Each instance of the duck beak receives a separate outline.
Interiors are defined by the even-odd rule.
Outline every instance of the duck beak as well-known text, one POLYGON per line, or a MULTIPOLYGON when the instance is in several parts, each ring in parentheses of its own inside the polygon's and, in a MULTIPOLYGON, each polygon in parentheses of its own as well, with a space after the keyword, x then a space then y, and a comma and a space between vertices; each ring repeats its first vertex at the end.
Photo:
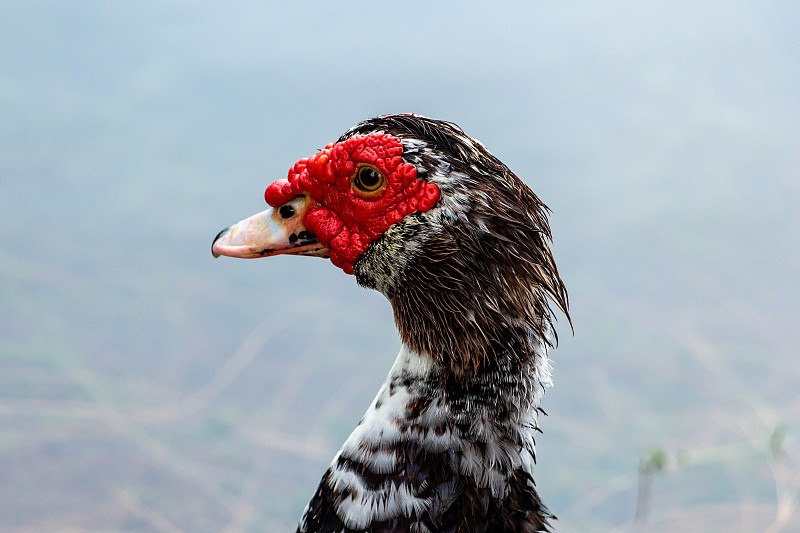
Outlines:
POLYGON ((212 244, 212 253, 214 257, 225 256, 241 258, 253 258, 266 257, 283 254, 306 255, 321 257, 329 257, 329 249, 317 241, 317 238, 306 229, 303 222, 304 216, 315 202, 305 195, 299 195, 285 204, 276 208, 271 207, 221 231, 215 238, 212 244))

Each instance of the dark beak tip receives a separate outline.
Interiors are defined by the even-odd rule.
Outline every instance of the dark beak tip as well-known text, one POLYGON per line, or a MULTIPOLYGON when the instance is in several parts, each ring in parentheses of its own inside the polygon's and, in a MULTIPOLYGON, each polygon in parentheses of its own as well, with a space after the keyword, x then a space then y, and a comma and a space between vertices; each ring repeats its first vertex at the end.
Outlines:
POLYGON ((217 234, 212 242, 212 248, 211 246, 212 255, 214 258, 218 258, 221 254, 217 253, 214 249, 214 245, 223 235, 229 231, 230 227, 228 227, 222 230, 217 234))

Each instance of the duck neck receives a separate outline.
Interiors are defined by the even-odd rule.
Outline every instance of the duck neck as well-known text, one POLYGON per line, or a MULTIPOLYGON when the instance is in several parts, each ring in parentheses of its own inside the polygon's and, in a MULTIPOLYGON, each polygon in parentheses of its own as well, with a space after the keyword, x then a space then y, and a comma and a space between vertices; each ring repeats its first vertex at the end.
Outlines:
POLYGON ((551 346, 551 315, 545 292, 534 283, 525 283, 511 271, 473 257, 468 265, 458 258, 465 254, 420 254, 406 271, 408 277, 387 295, 392 305, 396 324, 402 340, 411 351, 431 358, 441 369, 443 379, 454 387, 458 384, 482 383, 487 377, 517 380, 533 379, 545 387, 551 383, 546 353, 551 346))
POLYGON ((465 430, 474 425, 477 420, 487 421, 491 420, 500 425, 535 424, 539 406, 546 389, 552 385, 550 366, 544 345, 529 346, 524 349, 517 344, 512 334, 508 334, 506 344, 496 344, 480 354, 480 364, 473 364, 474 354, 454 354, 448 350, 453 348, 448 342, 447 349, 439 352, 426 352, 404 339, 404 345, 387 379, 391 383, 419 383, 423 392, 420 397, 437 398, 453 417, 455 424, 465 430))

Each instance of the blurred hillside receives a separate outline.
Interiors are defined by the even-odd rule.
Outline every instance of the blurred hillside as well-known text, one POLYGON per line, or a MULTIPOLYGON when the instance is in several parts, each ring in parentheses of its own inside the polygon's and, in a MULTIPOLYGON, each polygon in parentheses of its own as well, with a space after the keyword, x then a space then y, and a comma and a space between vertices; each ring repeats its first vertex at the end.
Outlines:
POLYGON ((559 349, 553 353, 556 386, 545 397, 536 484, 563 532, 650 531, 800 531, 800 209, 800 8, 796 2, 697 2, 681 5, 607 3, 432 6, 418 1, 389 5, 311 2, 303 9, 285 3, 196 5, 174 2, 113 3, 5 2, 0 8, 0 528, 9 532, 243 532, 292 530, 325 468, 376 393, 400 346, 384 297, 363 289, 327 261, 293 257, 258 261, 212 260, 209 244, 220 229, 263 208, 263 188, 359 120, 380 114, 409 111, 457 122, 521 176, 551 208, 556 258, 569 291, 575 334, 562 319, 559 349))

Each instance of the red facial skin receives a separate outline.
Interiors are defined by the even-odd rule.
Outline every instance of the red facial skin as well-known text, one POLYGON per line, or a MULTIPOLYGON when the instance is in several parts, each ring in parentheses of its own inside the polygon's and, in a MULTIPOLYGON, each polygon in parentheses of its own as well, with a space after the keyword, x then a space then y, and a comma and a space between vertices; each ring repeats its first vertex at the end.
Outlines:
POLYGON ((266 203, 277 208, 300 194, 307 194, 317 203, 306 211, 303 221, 306 228, 317 237, 318 241, 330 249, 331 262, 349 274, 353 274, 354 265, 371 243, 382 235, 391 225, 416 212, 429 210, 439 199, 440 193, 436 185, 418 179, 415 167, 402 159, 403 146, 398 138, 388 134, 374 134, 366 136, 355 136, 341 142, 328 145, 312 157, 298 161, 290 170, 286 180, 278 180, 269 185, 265 192, 266 203), (385 176, 385 187, 375 195, 365 194, 352 185, 357 169, 364 165, 375 167, 385 176))

